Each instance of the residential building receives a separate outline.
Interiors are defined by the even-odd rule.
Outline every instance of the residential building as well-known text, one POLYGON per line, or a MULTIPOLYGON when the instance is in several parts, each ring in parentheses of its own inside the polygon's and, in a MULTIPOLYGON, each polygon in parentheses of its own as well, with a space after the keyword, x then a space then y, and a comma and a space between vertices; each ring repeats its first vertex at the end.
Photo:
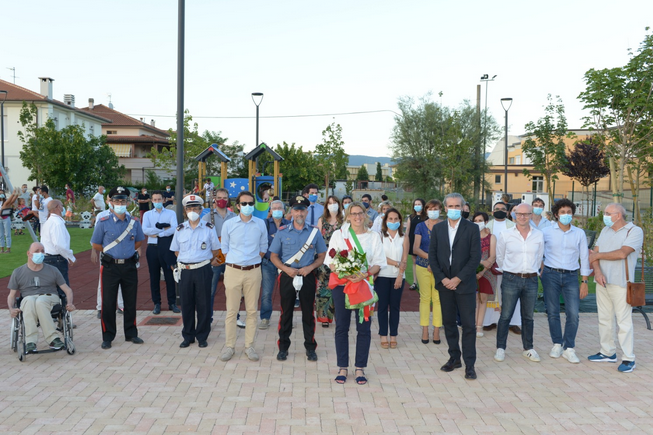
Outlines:
MULTIPOLYGON (((372 182, 375 178, 377 169, 377 163, 364 163, 366 168, 370 179, 372 182)), ((386 163, 381 166, 382 174, 384 182, 388 177, 393 177, 393 167, 386 163)), ((348 180, 356 180, 358 172, 362 166, 347 166, 348 176, 348 180)))

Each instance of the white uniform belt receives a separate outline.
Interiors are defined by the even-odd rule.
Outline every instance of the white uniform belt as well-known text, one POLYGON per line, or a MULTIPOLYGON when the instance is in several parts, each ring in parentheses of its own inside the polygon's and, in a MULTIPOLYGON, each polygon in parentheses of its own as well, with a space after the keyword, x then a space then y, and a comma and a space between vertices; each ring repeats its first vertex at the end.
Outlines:
POLYGON ((179 268, 188 270, 197 269, 202 267, 210 263, 210 259, 198 263, 190 264, 186 264, 178 262, 177 265, 178 263, 179 268))

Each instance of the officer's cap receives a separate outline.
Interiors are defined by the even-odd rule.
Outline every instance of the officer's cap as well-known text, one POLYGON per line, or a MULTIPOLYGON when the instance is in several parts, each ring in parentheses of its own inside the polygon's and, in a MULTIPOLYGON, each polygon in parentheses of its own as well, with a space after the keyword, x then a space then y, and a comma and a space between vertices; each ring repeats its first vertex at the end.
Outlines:
POLYGON ((117 186, 110 190, 109 195, 108 195, 110 199, 129 199, 130 193, 130 192, 126 187, 122 186, 117 186))
POLYGON ((183 198, 183 199, 182 203, 184 207, 199 205, 200 207, 203 203, 203 200, 199 195, 190 194, 183 198))
POLYGON ((304 197, 305 196, 296 196, 290 200, 290 207, 293 209, 305 210, 310 204, 310 203, 309 199, 304 197))

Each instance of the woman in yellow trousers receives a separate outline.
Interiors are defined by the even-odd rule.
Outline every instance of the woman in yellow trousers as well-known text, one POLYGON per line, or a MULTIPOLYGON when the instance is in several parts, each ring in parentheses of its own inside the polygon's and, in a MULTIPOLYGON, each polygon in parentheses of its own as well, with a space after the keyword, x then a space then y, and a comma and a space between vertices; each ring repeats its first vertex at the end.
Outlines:
POLYGON ((415 230, 415 237, 413 251, 415 256, 417 279, 419 287, 420 299, 419 311, 420 313, 420 324, 422 327, 422 343, 426 344, 429 343, 429 327, 432 307, 433 316, 432 323, 434 327, 433 336, 433 343, 440 344, 440 333, 439 329, 442 325, 442 315, 439 294, 435 287, 435 281, 428 262, 428 253, 431 233, 433 226, 443 221, 439 217, 442 206, 439 200, 433 199, 427 202, 426 207, 428 218, 427 220, 418 224, 415 230))

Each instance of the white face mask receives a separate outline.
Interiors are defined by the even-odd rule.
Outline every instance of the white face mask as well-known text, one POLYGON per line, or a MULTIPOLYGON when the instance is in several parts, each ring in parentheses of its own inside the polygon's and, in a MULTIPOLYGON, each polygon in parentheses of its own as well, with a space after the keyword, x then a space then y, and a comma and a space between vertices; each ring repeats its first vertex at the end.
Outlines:
POLYGON ((328 210, 332 213, 337 213, 338 209, 339 209, 339 205, 337 204, 329 204, 328 206, 328 210))
POLYGON ((475 222, 478 227, 479 227, 479 231, 483 231, 485 228, 485 223, 483 222, 475 222))
POLYGON ((189 220, 190 221, 194 222, 195 221, 198 219, 199 219, 199 215, 197 212, 191 211, 187 213, 189 220))

